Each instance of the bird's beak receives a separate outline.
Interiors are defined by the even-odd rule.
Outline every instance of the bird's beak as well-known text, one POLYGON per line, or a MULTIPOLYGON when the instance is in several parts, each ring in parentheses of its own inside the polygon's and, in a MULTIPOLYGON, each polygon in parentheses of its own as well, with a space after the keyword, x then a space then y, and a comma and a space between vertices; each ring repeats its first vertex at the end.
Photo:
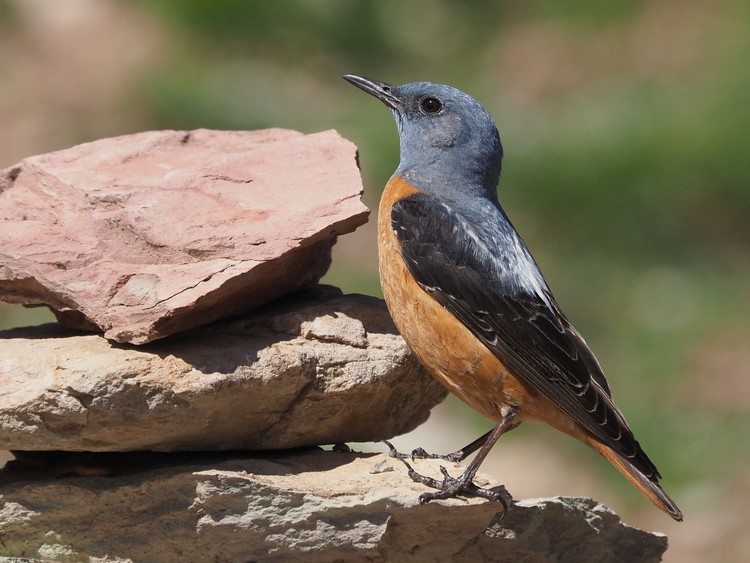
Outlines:
POLYGON ((389 84, 364 77, 350 74, 347 74, 342 77, 355 86, 381 100, 387 106, 392 109, 396 110, 400 109, 403 105, 402 101, 393 93, 394 86, 389 84))

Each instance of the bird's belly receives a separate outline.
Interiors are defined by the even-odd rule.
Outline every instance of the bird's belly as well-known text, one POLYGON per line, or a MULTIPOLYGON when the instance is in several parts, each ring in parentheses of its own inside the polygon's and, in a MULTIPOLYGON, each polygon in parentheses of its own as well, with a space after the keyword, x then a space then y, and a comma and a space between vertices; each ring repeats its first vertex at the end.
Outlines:
POLYGON ((521 418, 529 415, 533 418, 533 404, 537 395, 526 388, 481 341, 457 319, 417 284, 401 257, 400 245, 391 226, 390 213, 392 202, 414 193, 414 189, 398 177, 388 183, 381 202, 378 223, 379 269, 383 293, 394 323, 414 354, 423 366, 450 391, 479 412, 491 419, 498 420, 508 408, 517 411, 521 418))

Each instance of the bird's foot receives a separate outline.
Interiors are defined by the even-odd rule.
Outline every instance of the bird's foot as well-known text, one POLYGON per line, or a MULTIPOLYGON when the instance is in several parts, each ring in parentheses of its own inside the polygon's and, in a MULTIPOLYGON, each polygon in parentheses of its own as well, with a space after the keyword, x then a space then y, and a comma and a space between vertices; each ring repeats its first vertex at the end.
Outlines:
POLYGON ((389 441, 385 440, 383 441, 389 448, 388 456, 401 460, 412 459, 410 460, 421 459, 438 459, 451 462, 461 462, 466 456, 463 449, 452 453, 443 455, 439 454, 432 454, 427 452, 421 447, 415 449, 409 454, 399 452, 389 441))
POLYGON ((416 482, 437 490, 436 492, 422 493, 419 498, 419 504, 425 504, 433 500, 455 497, 462 493, 478 496, 493 501, 499 501, 503 507, 503 516, 508 509, 512 501, 512 497, 505 487, 501 485, 491 488, 483 488, 478 486, 472 481, 473 477, 471 470, 467 470, 457 478, 450 476, 444 466, 439 466, 443 477, 442 481, 417 473, 406 461, 401 459, 408 469, 408 476, 416 482))

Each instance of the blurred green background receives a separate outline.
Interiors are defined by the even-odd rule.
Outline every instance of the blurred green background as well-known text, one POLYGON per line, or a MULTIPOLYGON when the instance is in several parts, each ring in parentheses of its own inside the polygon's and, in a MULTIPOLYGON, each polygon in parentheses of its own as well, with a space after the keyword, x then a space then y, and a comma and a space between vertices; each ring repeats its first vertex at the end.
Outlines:
MULTIPOLYGON (((664 531, 671 537, 667 561, 745 561, 750 553, 748 536, 750 401, 750 67, 750 4, 739 0, 626 2, 574 0, 426 2, 334 0, 243 1, 163 0, 0 0, 0 167, 10 166, 23 157, 106 136, 160 128, 252 129, 283 126, 309 132, 335 128, 358 145, 368 205, 375 210, 380 192, 399 160, 395 127, 386 108, 339 79, 342 73, 356 73, 395 83, 427 80, 452 84, 478 97, 496 118, 506 151, 499 198, 539 262, 562 307, 599 356, 617 399, 639 438, 664 475, 664 485, 686 512, 686 524, 674 525, 650 506, 612 469, 583 447, 546 429, 520 429, 502 440, 485 470, 500 477, 517 497, 559 493, 595 496, 615 507, 629 523, 664 531)), ((339 242, 327 281, 347 291, 379 295, 372 222, 339 242)), ((426 425, 445 438, 445 451, 467 443, 488 425, 456 401, 448 401, 426 425)), ((0 305, 0 328, 51 320, 47 312, 0 305)), ((404 449, 416 448, 420 433, 397 443, 404 449)))

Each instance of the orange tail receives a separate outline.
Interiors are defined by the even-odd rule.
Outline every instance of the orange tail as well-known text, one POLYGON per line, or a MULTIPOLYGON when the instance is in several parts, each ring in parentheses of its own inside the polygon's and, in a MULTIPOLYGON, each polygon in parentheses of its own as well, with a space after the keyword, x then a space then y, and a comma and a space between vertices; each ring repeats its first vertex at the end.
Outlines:
POLYGON ((647 477, 624 458, 605 445, 591 438, 587 439, 588 444, 598 451, 624 475, 633 485, 639 489, 642 494, 661 510, 677 521, 683 521, 683 515, 681 511, 674 502, 663 490, 658 484, 647 477))

